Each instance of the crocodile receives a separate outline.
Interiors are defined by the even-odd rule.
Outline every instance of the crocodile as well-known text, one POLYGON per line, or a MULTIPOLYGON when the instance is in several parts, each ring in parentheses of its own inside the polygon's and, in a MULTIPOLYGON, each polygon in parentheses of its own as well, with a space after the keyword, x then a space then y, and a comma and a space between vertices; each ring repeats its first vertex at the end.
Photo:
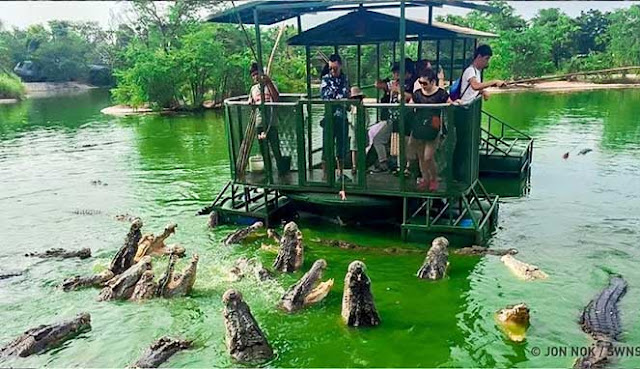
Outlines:
POLYGON ((194 254, 189 264, 182 272, 183 273, 174 274, 174 270, 178 257, 176 254, 171 254, 169 260, 168 266, 166 271, 160 279, 157 289, 156 296, 168 298, 187 295, 191 291, 196 279, 196 274, 199 257, 197 254, 194 254))
POLYGON ((263 222, 256 222, 250 226, 236 231, 230 234, 223 240, 223 244, 227 246, 234 244, 239 244, 251 234, 257 230, 263 227, 263 222))
POLYGON ((69 258, 73 258, 86 259, 91 257, 91 250, 88 248, 83 248, 79 250, 75 251, 69 251, 62 248, 52 248, 43 252, 35 252, 24 254, 28 257, 51 258, 62 258, 64 259, 69 258))
POLYGON ((498 324, 498 325, 511 341, 518 342, 524 341, 526 331, 530 324, 530 309, 523 303, 514 305, 510 305, 496 312, 495 318, 498 324))
POLYGON ((134 258, 134 262, 138 262, 144 255, 161 255, 174 253, 180 256, 184 256, 185 250, 182 246, 176 245, 172 245, 166 246, 164 242, 170 236, 175 233, 177 226, 174 222, 166 226, 162 234, 158 236, 154 236, 153 234, 144 234, 137 245, 137 251, 134 258))
POLYGON ((315 261, 310 270, 306 273, 293 285, 289 288, 281 298, 280 305, 286 312, 294 312, 304 307, 318 302, 325 298, 331 289, 334 283, 333 278, 321 283, 322 275, 327 266, 326 260, 322 259, 315 261))
POLYGON ((298 228, 297 224, 293 222, 288 222, 284 228, 284 232, 282 237, 278 237, 280 246, 279 250, 273 265, 273 269, 283 272, 294 272, 298 270, 302 267, 304 256, 304 250, 302 242, 302 235, 298 228))
POLYGON ((273 278, 272 274, 269 270, 265 268, 259 260, 255 258, 248 259, 245 257, 241 257, 235 261, 234 266, 229 270, 230 277, 230 281, 237 281, 242 279, 248 274, 252 274, 260 281, 264 281, 273 278))
POLYGON ((422 253, 423 251, 419 249, 406 248, 398 247, 389 247, 385 248, 375 247, 369 247, 341 240, 329 240, 317 238, 313 238, 311 241, 322 245, 336 248, 344 250, 359 251, 373 252, 389 254, 407 254, 422 253))
POLYGON ((154 274, 152 270, 145 270, 142 275, 138 281, 135 286, 132 294, 129 299, 133 301, 139 301, 144 300, 151 299, 156 296, 157 288, 157 284, 154 280, 154 274))
POLYGON ((586 305, 580 318, 580 324, 583 331, 591 336, 595 341, 591 349, 587 355, 576 360, 573 368, 595 368, 604 366, 613 347, 613 343, 619 339, 622 331, 621 326, 618 308, 618 301, 625 295, 627 288, 627 282, 619 276, 613 276, 610 280, 608 286, 597 296, 586 305))
POLYGON ((493 249, 485 247, 474 245, 473 246, 456 249, 453 253, 457 255, 472 256, 476 256, 493 255, 498 256, 511 255, 515 255, 519 251, 513 248, 505 249, 493 249))
POLYGON ((361 326, 375 326, 380 324, 380 318, 375 306, 371 290, 371 282, 366 272, 366 265, 362 262, 357 260, 350 263, 344 282, 344 289, 342 303, 342 318, 347 325, 356 327, 361 326))
POLYGON ((538 266, 533 265, 525 263, 516 259, 511 255, 508 254, 501 257, 501 261, 511 270, 511 272, 520 278, 529 281, 539 279, 545 279, 549 276, 545 272, 541 271, 538 266))
POLYGON ((447 239, 443 237, 438 237, 432 241, 432 245, 428 252, 426 257, 422 265, 418 271, 417 276, 422 279, 436 280, 444 278, 449 265, 448 258, 448 249, 449 243, 447 239))
POLYGON ((228 352, 233 359, 240 363, 253 365, 263 363, 272 359, 274 355, 273 351, 266 338, 252 314, 250 308, 243 300, 241 293, 233 289, 229 289, 224 294, 222 298, 224 306, 223 317, 224 315, 226 344, 228 352))
POLYGON ((76 215, 81 215, 88 216, 101 215, 102 213, 102 211, 101 210, 93 209, 76 209, 71 212, 72 213, 76 215))
POLYGON ((219 216, 217 212, 216 211, 212 211, 209 215, 207 225, 210 228, 216 228, 219 224, 219 216))
POLYGON ((118 214, 114 216, 114 219, 118 221, 122 221, 131 223, 132 222, 138 217, 126 213, 124 214, 118 214))
POLYGON ((155 341, 132 366, 136 368, 156 368, 160 365, 165 362, 173 355, 179 351, 187 349, 191 347, 193 341, 175 339, 165 336, 155 341))
POLYGON ((105 301, 117 299, 125 300, 131 297, 138 282, 141 278, 144 272, 151 269, 151 259, 149 256, 145 256, 137 263, 123 273, 116 276, 107 282, 105 286, 101 291, 98 297, 98 301, 105 301))
POLYGON ((22 272, 2 272, 4 273, 0 273, 0 280, 8 279, 11 278, 15 277, 20 276, 24 273, 22 272))
POLYGON ((91 318, 89 313, 81 313, 72 319, 58 323, 47 325, 42 325, 28 330, 20 336, 0 349, 0 357, 5 357, 14 356, 25 357, 43 352, 64 342, 82 333, 91 329, 91 318))
POLYGON ((111 261, 109 269, 116 275, 122 274, 134 264, 134 259, 137 251, 137 247, 142 235, 141 234, 141 229, 143 225, 141 218, 136 218, 132 223, 129 231, 125 239, 125 243, 120 249, 111 261))
POLYGON ((108 269, 98 274, 86 276, 76 276, 69 278, 65 279, 61 285, 62 290, 66 292, 86 287, 104 287, 105 283, 115 277, 114 273, 108 269))

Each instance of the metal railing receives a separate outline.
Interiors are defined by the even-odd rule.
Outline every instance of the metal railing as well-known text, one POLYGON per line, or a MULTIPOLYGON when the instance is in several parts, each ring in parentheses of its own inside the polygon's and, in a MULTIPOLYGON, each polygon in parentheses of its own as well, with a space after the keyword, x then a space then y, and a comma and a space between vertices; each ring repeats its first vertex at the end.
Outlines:
MULTIPOLYGON (((402 107, 398 104, 388 103, 362 103, 351 100, 333 100, 307 99, 305 94, 280 94, 284 101, 264 103, 265 108, 276 118, 278 135, 276 139, 258 140, 254 131, 248 129, 260 105, 250 105, 246 95, 225 99, 225 116, 232 178, 235 183, 274 189, 327 192, 346 188, 353 193, 399 196, 429 196, 468 192, 478 177, 479 155, 478 148, 484 131, 481 126, 481 99, 466 106, 458 106, 446 104, 407 104, 402 107), (440 116, 447 135, 437 135, 437 149, 446 151, 440 175, 444 186, 440 190, 427 191, 420 189, 402 174, 411 149, 404 138, 413 123, 415 116, 426 115, 440 116), (374 148, 367 144, 368 130, 375 122, 375 118, 382 109, 393 110, 398 117, 391 124, 397 125, 395 132, 399 137, 396 159, 400 174, 397 178, 388 173, 372 174, 366 171, 368 155, 374 148), (246 160, 247 155, 259 162, 262 156, 263 168, 259 165, 246 173, 239 173, 236 165, 240 159, 246 160), (344 152, 355 151, 355 174, 350 178, 345 163, 352 161, 344 152), (356 119, 348 129, 344 127, 350 123, 344 117, 349 110, 356 119), (251 139, 250 150, 240 153, 241 145, 246 146, 251 139), (342 176, 334 175, 339 168, 343 169, 342 176), (348 141, 355 135, 355 147, 348 141), (289 166, 283 165, 278 160, 289 161, 289 166), (282 152, 277 154, 273 146, 277 146, 282 152), (371 124, 367 124, 366 114, 370 117, 371 124), (274 156, 280 156, 274 163, 274 156), (404 121, 405 125, 395 124, 404 121)), ((262 129, 268 132, 274 128, 264 121, 262 129)))

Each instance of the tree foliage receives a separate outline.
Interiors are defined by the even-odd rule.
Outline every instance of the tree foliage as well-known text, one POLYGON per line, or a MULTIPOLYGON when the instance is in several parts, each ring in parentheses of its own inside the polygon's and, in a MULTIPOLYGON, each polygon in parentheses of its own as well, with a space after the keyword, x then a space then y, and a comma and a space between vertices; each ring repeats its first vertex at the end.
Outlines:
POLYGON ((640 64, 640 5, 633 5, 626 9, 619 9, 613 12, 602 12, 598 10, 590 10, 573 19, 556 8, 543 9, 528 23, 514 13, 513 8, 505 1, 494 0, 489 3, 500 10, 498 13, 488 14, 478 11, 469 12, 466 16, 443 16, 439 20, 458 25, 496 33, 501 37, 495 39, 481 40, 492 45, 494 52, 491 67, 487 72, 487 78, 512 78, 540 76, 544 74, 593 70, 640 64))
POLYGON ((102 30, 95 22, 73 22, 52 20, 46 26, 41 24, 29 26, 26 30, 15 29, 11 30, 0 30, 0 45, 4 47, 6 51, 1 53, 0 66, 3 70, 12 70, 19 63, 26 61, 31 61, 38 72, 40 80, 53 81, 87 81, 89 66, 93 64, 112 65, 113 48, 112 39, 109 32, 102 30))

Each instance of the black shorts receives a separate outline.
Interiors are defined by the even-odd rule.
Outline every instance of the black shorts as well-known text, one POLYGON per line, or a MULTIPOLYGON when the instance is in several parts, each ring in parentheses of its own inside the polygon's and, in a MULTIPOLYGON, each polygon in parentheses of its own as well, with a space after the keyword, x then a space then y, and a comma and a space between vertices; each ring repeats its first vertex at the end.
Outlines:
POLYGON ((333 125, 333 137, 327 137, 326 132, 326 122, 322 123, 323 131, 323 144, 322 157, 324 161, 327 161, 329 156, 328 149, 328 145, 325 144, 326 140, 331 139, 335 140, 335 156, 341 159, 346 158, 348 153, 349 148, 348 125, 347 121, 345 117, 336 117, 334 116, 332 121, 333 125))

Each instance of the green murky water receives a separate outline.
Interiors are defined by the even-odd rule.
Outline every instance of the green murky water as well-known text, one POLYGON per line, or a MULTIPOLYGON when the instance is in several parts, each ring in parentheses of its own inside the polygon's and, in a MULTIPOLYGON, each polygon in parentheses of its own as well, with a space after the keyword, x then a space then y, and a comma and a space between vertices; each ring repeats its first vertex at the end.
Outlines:
MULTIPOLYGON (((93 330, 49 353, 0 363, 4 366, 122 367, 133 362, 152 341, 165 334, 195 339, 195 349, 175 355, 165 366, 180 367, 233 366, 225 352, 220 296, 231 285, 241 290, 278 354, 270 365, 288 367, 398 367, 569 367, 574 356, 544 357, 548 347, 586 346, 590 341, 576 323, 581 309, 607 282, 609 273, 621 273, 629 283, 629 291, 622 301, 623 345, 640 346, 640 278, 638 241, 640 234, 640 90, 586 92, 562 95, 544 94, 496 95, 484 108, 536 138, 531 190, 527 197, 501 200, 499 231, 490 246, 519 248, 521 259, 539 266, 551 275, 547 281, 525 283, 512 276, 496 257, 474 258, 451 257, 451 276, 439 283, 426 283, 413 277, 423 258, 423 254, 387 255, 375 252, 354 252, 325 248, 310 241, 315 237, 348 239, 363 244, 397 246, 399 239, 323 226, 303 227, 307 249, 305 269, 317 258, 325 258, 329 264, 327 275, 337 281, 326 301, 296 315, 285 315, 274 308, 281 294, 301 274, 277 277, 277 281, 258 286, 252 279, 231 283, 225 279, 225 271, 239 255, 256 255, 269 265, 275 255, 259 250, 261 238, 237 248, 223 248, 219 242, 231 227, 208 231, 205 218, 193 216, 229 178, 223 123, 218 115, 114 118, 101 115, 98 111, 109 104, 108 95, 99 91, 84 95, 29 100, 17 106, 0 106, 0 219, 1 228, 0 271, 27 270, 24 276, 0 281, 0 342, 5 342, 36 324, 53 322, 86 310, 92 314, 93 330), (122 212, 143 217, 146 232, 158 232, 171 220, 180 225, 173 239, 201 257, 194 293, 187 298, 136 303, 96 302, 97 289, 64 293, 54 287, 66 277, 103 269, 122 242, 129 226, 112 218, 122 212), (348 263, 356 258, 366 261, 383 324, 375 329, 348 330, 339 320, 343 279, 348 263), (507 343, 494 324, 493 312, 504 305, 525 301, 532 309, 532 324, 524 344, 507 343), (91 247, 95 257, 88 260, 43 261, 24 257, 23 253, 57 247, 74 248, 91 247), (80 209, 98 209, 103 213, 89 216, 72 213, 80 209), (576 154, 582 147, 595 150, 584 157, 576 154), (109 186, 92 186, 91 180, 100 180, 109 186), (563 152, 573 150, 569 160, 561 159, 563 152), (532 354, 533 347, 542 349, 540 357, 532 354)), ((640 367, 640 358, 624 357, 613 366, 640 367)), ((165 267, 165 261, 155 260, 156 271, 165 267)))

